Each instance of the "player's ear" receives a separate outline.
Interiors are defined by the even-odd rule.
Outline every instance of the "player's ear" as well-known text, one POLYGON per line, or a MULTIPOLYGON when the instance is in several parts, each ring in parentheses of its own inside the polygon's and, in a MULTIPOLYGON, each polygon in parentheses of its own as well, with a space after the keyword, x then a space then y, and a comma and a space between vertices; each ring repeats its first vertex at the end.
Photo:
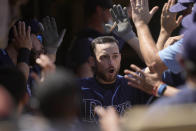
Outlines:
POLYGON ((88 61, 90 65, 91 66, 95 66, 95 58, 92 56, 91 55, 88 59, 88 61))

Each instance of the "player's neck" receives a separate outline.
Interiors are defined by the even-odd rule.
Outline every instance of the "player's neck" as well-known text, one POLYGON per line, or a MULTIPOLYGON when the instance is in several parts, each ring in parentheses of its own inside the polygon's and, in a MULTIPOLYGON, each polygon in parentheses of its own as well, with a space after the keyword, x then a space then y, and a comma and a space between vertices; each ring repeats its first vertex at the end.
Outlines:
POLYGON ((109 81, 109 82, 102 79, 102 78, 95 76, 95 79, 101 84, 114 84, 116 81, 116 79, 112 80, 114 81, 109 81))

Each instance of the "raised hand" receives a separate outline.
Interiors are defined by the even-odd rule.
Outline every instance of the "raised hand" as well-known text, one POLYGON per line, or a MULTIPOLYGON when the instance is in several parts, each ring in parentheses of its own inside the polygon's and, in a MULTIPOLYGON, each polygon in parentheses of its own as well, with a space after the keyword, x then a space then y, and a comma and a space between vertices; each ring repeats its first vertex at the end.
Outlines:
POLYGON ((162 10, 161 19, 161 30, 163 30, 165 31, 169 34, 171 34, 175 28, 176 29, 179 26, 182 20, 183 16, 181 15, 177 18, 179 19, 176 19, 177 15, 177 13, 173 13, 168 10, 175 4, 175 0, 168 0, 168 2, 164 4, 164 6, 162 10))
POLYGON ((32 49, 32 45, 31 34, 31 29, 30 25, 26 31, 25 22, 20 22, 19 20, 18 24, 17 29, 15 25, 13 28, 14 34, 14 38, 13 40, 15 44, 16 42, 16 45, 17 49, 24 48, 26 48, 30 50, 32 49))
POLYGON ((56 22, 54 18, 52 17, 48 17, 48 16, 44 18, 43 19, 43 24, 44 28, 43 35, 45 42, 45 47, 48 54, 56 54, 58 48, 61 44, 63 40, 64 36, 66 32, 66 28, 65 30, 64 28, 60 35, 59 34, 57 28, 56 22))
POLYGON ((153 87, 157 86, 160 82, 160 75, 159 77, 158 73, 148 72, 141 71, 143 70, 141 69, 135 65, 131 65, 130 67, 135 71, 137 72, 134 72, 130 70, 126 70, 123 72, 127 75, 123 76, 128 80, 128 85, 132 86, 133 87, 137 88, 143 91, 144 91, 149 94, 152 94, 153 90, 153 87))
POLYGON ((120 119, 118 115, 113 107, 107 107, 105 110, 103 107, 97 106, 96 108, 95 106, 95 111, 96 113, 99 117, 99 121, 101 129, 101 131, 120 131, 120 119))
POLYGON ((112 17, 115 22, 116 25, 114 25, 115 27, 111 26, 113 25, 108 24, 104 25, 110 30, 108 31, 113 31, 116 35, 120 37, 124 40, 127 41, 136 36, 132 29, 132 26, 131 26, 127 10, 127 8, 125 7, 122 9, 121 5, 113 5, 113 7, 114 8, 110 9, 110 14, 111 12, 112 17))
POLYGON ((132 19, 135 25, 137 26, 141 24, 141 23, 146 24, 148 24, 153 16, 156 12, 158 10, 158 6, 153 7, 151 11, 149 11, 149 7, 148 0, 130 0, 132 11, 132 19))

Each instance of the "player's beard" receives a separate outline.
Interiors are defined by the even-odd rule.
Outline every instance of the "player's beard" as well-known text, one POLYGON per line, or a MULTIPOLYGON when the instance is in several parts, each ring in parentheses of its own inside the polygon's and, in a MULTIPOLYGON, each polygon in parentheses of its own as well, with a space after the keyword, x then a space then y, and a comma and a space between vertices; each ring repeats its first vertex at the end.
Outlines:
POLYGON ((100 71, 98 70, 96 66, 95 68, 95 72, 96 78, 100 79, 105 82, 110 83, 115 82, 117 74, 118 74, 119 70, 120 69, 114 69, 114 71, 111 75, 109 72, 109 69, 107 69, 103 71, 104 70, 100 71))

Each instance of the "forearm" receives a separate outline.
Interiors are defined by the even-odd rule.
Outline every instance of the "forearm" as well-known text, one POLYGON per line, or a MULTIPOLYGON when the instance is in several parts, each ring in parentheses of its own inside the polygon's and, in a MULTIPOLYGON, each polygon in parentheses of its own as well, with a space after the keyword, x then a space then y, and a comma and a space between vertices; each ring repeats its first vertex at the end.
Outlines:
POLYGON ((157 87, 156 84, 153 88, 152 94, 156 96, 160 96, 159 97, 163 96, 167 96, 168 97, 176 95, 180 90, 174 87, 168 85, 161 81, 156 82, 159 83, 157 87))
POLYGON ((166 42, 170 36, 171 34, 166 31, 163 29, 161 29, 160 32, 158 40, 156 46, 159 51, 163 49, 166 42))
POLYGON ((28 80, 29 76, 29 66, 25 63, 22 62, 17 64, 17 68, 23 73, 26 79, 26 82, 28 80))
POLYGON ((130 45, 128 46, 132 47, 134 49, 142 61, 144 61, 143 57, 141 53, 139 42, 138 38, 136 37, 133 38, 126 42, 130 45))
POLYGON ((139 24, 141 25, 137 25, 136 27, 139 40, 140 43, 140 47, 141 53, 147 66, 150 67, 151 67, 151 65, 155 63, 156 57, 157 55, 156 54, 158 53, 158 49, 157 49, 154 41, 152 37, 149 29, 147 25, 148 24, 139 24))
POLYGON ((176 88, 171 86, 167 86, 167 89, 165 91, 163 95, 166 96, 173 96, 179 92, 180 90, 176 88))
POLYGON ((17 60, 17 64, 16 65, 19 70, 23 73, 26 79, 27 81, 29 77, 29 69, 30 71, 29 67, 30 53, 30 49, 26 48, 20 48, 18 52, 17 60))

